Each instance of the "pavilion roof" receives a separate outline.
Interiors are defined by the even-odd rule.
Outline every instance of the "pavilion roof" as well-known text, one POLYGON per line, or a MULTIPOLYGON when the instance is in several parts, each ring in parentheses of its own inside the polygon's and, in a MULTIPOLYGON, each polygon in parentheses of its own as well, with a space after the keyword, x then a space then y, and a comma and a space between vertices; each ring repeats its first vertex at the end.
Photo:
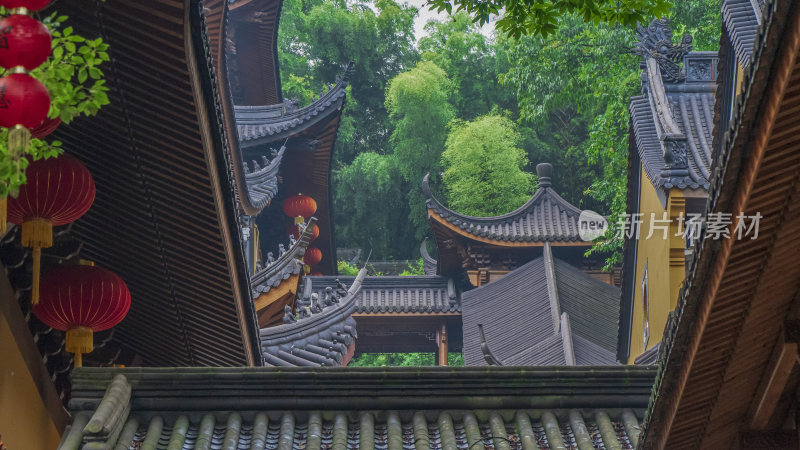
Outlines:
MULTIPOLYGON (((402 313, 437 314, 444 313, 457 313, 461 311, 460 297, 453 279, 441 276, 426 276, 385 276, 365 277, 360 291, 356 296, 356 303, 355 312, 365 314, 402 313)), ((321 295, 328 287, 335 288, 337 279, 345 283, 351 283, 355 277, 314 276, 305 278, 304 295, 309 296, 313 291, 321 295)))
POLYGON ((340 285, 327 297, 320 296, 316 299, 302 301, 298 306, 299 318, 287 318, 288 323, 261 329, 260 336, 264 359, 267 366, 336 366, 347 362, 345 358, 352 355, 351 347, 357 337, 356 324, 352 316, 356 306, 355 299, 359 292, 367 269, 362 269, 346 291, 340 285), (332 301, 335 294, 336 302, 332 301))
POLYGON ((691 37, 685 35, 681 44, 663 46, 663 41, 671 42, 672 35, 667 19, 656 19, 646 28, 639 25, 637 46, 633 51, 643 57, 642 94, 631 98, 630 106, 631 120, 636 147, 648 178, 657 189, 681 188, 708 189, 712 154, 712 138, 715 82, 718 57, 716 52, 691 52, 691 37), (683 67, 678 65, 678 61, 683 61, 683 67))
POLYGON ((489 217, 475 217, 458 213, 444 206, 432 195, 428 182, 428 176, 423 181, 423 191, 427 199, 426 204, 433 224, 437 227, 446 227, 460 235, 477 240, 504 243, 534 244, 540 246, 544 242, 584 242, 579 235, 578 222, 581 210, 568 202, 555 192, 551 185, 552 165, 544 163, 537 166, 539 177, 539 188, 526 203, 514 211, 501 215, 489 217))
POLYGON ((466 365, 596 365, 617 364, 615 352, 617 341, 620 290, 591 276, 563 261, 553 258, 550 245, 546 243, 543 256, 522 266, 493 282, 462 294, 462 311, 464 356, 466 365))
POLYGON ((287 100, 277 104, 249 106, 239 105, 235 106, 236 123, 242 147, 246 148, 263 145, 297 135, 309 127, 319 122, 327 119, 330 114, 338 114, 343 106, 352 65, 348 65, 344 74, 334 86, 304 107, 297 107, 295 102, 287 100))
POLYGON ((104 443, 110 448, 150 444, 180 448, 261 448, 269 449, 302 448, 317 450, 321 448, 470 449, 477 445, 499 449, 563 448, 579 441, 584 448, 631 448, 638 436, 638 424, 650 393, 655 368, 630 366, 579 368, 375 368, 195 369, 79 369, 74 375, 74 396, 71 405, 73 422, 64 439, 64 450, 76 449, 88 442, 104 443))

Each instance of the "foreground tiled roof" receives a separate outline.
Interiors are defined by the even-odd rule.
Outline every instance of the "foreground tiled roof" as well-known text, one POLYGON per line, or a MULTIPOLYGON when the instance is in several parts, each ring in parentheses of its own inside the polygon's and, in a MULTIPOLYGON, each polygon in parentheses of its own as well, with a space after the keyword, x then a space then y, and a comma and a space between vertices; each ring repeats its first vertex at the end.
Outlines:
POLYGON ((75 373, 73 397, 71 402, 72 424, 65 432, 61 450, 77 450, 90 441, 95 448, 256 449, 378 449, 401 450, 490 448, 508 450, 513 448, 538 449, 591 448, 630 449, 639 436, 638 428, 655 369, 636 367, 572 369, 494 367, 487 369, 461 368, 259 369, 81 369, 75 373))
POLYGON ((762 11, 764 4, 764 0, 723 0, 722 7, 722 15, 725 26, 728 31, 733 46, 735 51, 737 60, 744 66, 748 65, 752 55, 762 11))
POLYGON ((269 366, 337 366, 346 363, 346 355, 352 356, 352 346, 357 338, 356 323, 352 316, 356 306, 355 299, 359 292, 366 273, 366 269, 361 269, 358 276, 351 280, 348 290, 336 289, 327 297, 320 296, 306 304, 298 304, 296 310, 298 318, 294 318, 281 325, 261 329, 260 336, 265 363, 269 366))
POLYGON ((617 364, 615 356, 620 293, 619 289, 595 279, 567 263, 553 257, 548 243, 543 256, 486 285, 462 294, 462 310, 464 356, 466 365, 594 365, 617 364))
POLYGON ((717 61, 717 52, 689 52, 691 38, 685 35, 682 45, 663 45, 664 40, 671 42, 672 36, 667 19, 653 20, 649 28, 639 27, 639 40, 635 52, 643 56, 642 94, 631 98, 630 108, 632 128, 637 148, 646 174, 656 188, 708 188, 710 173, 714 101, 717 61), (679 60, 683 62, 683 67, 678 65, 679 60))
POLYGON ((432 195, 428 182, 428 176, 423 181, 423 190, 426 196, 428 209, 449 223, 459 228, 469 235, 501 241, 516 242, 535 242, 582 241, 579 235, 578 222, 581 210, 569 203, 556 193, 551 186, 552 165, 544 163, 537 166, 539 177, 539 188, 529 201, 516 210, 506 214, 490 217, 477 217, 460 214, 444 206, 432 195))
MULTIPOLYGON (((459 296, 452 279, 436 275, 426 276, 389 276, 367 277, 363 281, 360 292, 356 296, 356 303, 355 312, 360 313, 443 313, 460 312, 461 308, 459 296)), ((335 288, 337 278, 346 284, 351 283, 354 277, 314 276, 316 277, 306 277, 303 291, 308 297, 313 291, 321 295, 329 287, 335 288)))

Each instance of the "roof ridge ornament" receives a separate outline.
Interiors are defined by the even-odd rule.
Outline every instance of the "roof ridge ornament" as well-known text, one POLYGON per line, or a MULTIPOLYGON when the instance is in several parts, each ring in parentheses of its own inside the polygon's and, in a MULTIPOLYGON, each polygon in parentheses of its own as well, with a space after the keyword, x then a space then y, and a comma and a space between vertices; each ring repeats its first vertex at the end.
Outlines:
POLYGON ((549 163, 541 163, 536 166, 536 171, 538 176, 539 182, 539 188, 551 187, 552 183, 553 166, 549 163))
POLYGON ((645 62, 651 57, 659 64, 664 82, 680 82, 686 80, 686 75, 679 63, 683 60, 684 56, 692 50, 692 37, 689 33, 684 34, 679 44, 673 44, 669 18, 653 19, 648 28, 637 24, 637 42, 630 52, 641 56, 645 62))

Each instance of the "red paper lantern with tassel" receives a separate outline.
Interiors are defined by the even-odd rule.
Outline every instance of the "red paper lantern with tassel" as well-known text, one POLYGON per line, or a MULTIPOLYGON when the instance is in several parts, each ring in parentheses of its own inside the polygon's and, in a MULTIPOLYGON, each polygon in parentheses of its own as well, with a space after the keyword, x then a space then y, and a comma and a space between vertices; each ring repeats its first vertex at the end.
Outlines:
POLYGON ((45 25, 38 21, 28 16, 20 14, 13 14, 0 20, 0 67, 8 69, 20 66, 29 71, 38 67, 46 61, 51 52, 52 43, 51 36, 45 25))
POLYGON ((31 136, 29 129, 40 126, 47 117, 50 105, 50 98, 47 90, 43 84, 26 73, 13 73, 0 79, 0 127, 9 128, 8 141, 8 154, 11 159, 20 160, 23 150, 29 145, 31 136))
POLYGON ((312 267, 320 263, 322 259, 323 255, 320 249, 316 247, 308 247, 305 252, 304 258, 303 259, 304 263, 310 267, 312 267))
POLYGON ((66 350, 75 354, 75 367, 82 366, 82 353, 90 353, 93 349, 93 332, 106 330, 116 325, 126 316, 131 304, 131 295, 125 282, 118 276, 109 270, 88 265, 68 265, 56 268, 46 274, 42 279, 41 292, 41 301, 33 307, 34 314, 43 322, 53 328, 66 332, 66 350))
POLYGON ((295 219, 295 224, 303 223, 315 213, 317 209, 317 203, 313 198, 300 194, 299 194, 285 199, 282 205, 282 209, 286 215, 295 219))
POLYGON ((51 247, 53 242, 52 233, 53 226, 65 225, 79 219, 92 205, 95 195, 95 185, 90 172, 80 161, 69 155, 63 154, 58 157, 32 162, 27 169, 27 183, 22 186, 17 198, 8 198, 8 220, 22 227, 22 245, 33 248, 33 281, 32 301, 35 305, 39 299, 39 280, 41 249, 51 247))
POLYGON ((33 11, 37 11, 47 6, 50 2, 50 0, 0 0, 0 5, 8 9, 23 8, 33 11))

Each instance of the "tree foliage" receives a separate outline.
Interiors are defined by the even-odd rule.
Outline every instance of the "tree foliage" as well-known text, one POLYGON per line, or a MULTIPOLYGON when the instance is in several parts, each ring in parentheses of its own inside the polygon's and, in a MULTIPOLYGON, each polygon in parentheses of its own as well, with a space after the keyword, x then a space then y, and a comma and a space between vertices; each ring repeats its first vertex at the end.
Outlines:
POLYGON ((472 122, 455 124, 447 139, 446 148, 442 156, 444 171, 443 181, 449 207, 464 214, 475 216, 491 216, 506 213, 520 206, 529 200, 535 188, 534 175, 525 171, 528 161, 526 153, 518 147, 520 136, 514 123, 505 117, 490 115, 480 117, 472 122))
POLYGON ((397 252, 409 253, 415 247, 414 230, 408 223, 409 211, 404 182, 397 159, 394 155, 383 155, 370 152, 358 155, 353 163, 336 170, 334 174, 334 182, 337 187, 334 210, 339 244, 348 247, 355 247, 373 251, 375 256, 382 258, 397 252))
POLYGON ((391 139, 392 148, 408 190, 407 196, 410 212, 409 219, 416 230, 415 235, 419 242, 423 238, 428 227, 425 209, 425 201, 421 191, 421 182, 426 173, 438 174, 440 167, 440 160, 447 136, 448 124, 454 117, 454 111, 448 100, 452 90, 452 84, 443 70, 430 61, 423 61, 411 70, 400 74, 389 82, 386 92, 386 105, 393 128, 391 139))
POLYGON ((413 30, 413 19, 417 12, 415 8, 403 6, 391 0, 378 0, 373 3, 332 0, 296 0, 284 2, 279 33, 279 52, 284 95, 289 98, 296 98, 304 104, 310 102, 313 94, 323 91, 326 83, 333 83, 341 76, 345 64, 351 61, 355 64, 351 79, 342 125, 337 139, 334 166, 351 162, 358 154, 366 152, 389 153, 388 117, 384 104, 384 93, 389 80, 413 66, 419 59, 414 43, 413 30))
MULTIPOLYGON (((50 57, 30 74, 44 84, 50 94, 51 102, 48 117, 52 119, 59 118, 65 126, 78 116, 94 116, 101 107, 109 103, 103 72, 100 67, 104 62, 109 61, 108 45, 103 42, 102 38, 90 39, 74 34, 72 27, 67 26, 68 17, 54 12, 42 19, 42 23, 48 28, 52 37, 52 51, 50 57)), ((28 158, 11 158, 8 153, 8 130, 4 128, 0 130, 0 198, 16 194, 20 186, 26 182, 25 171, 29 162, 28 158)), ((60 152, 61 141, 33 138, 25 153, 33 160, 57 156, 60 152)), ((0 15, 4 15, 7 10, 0 10, 0 15)))
POLYGON ((430 0, 430 8, 440 12, 465 11, 474 17, 474 21, 482 25, 488 22, 491 16, 502 16, 496 23, 497 30, 515 38, 525 35, 533 35, 548 36, 558 30, 564 17, 571 16, 580 16, 586 23, 620 25, 631 27, 652 17, 659 17, 666 13, 671 5, 670 0, 487 0, 430 0))
MULTIPOLYGON (((388 367, 429 366, 435 366, 435 353, 364 353, 350 362, 349 367, 388 367)), ((448 353, 448 366, 464 366, 464 361, 462 353, 448 353)))

